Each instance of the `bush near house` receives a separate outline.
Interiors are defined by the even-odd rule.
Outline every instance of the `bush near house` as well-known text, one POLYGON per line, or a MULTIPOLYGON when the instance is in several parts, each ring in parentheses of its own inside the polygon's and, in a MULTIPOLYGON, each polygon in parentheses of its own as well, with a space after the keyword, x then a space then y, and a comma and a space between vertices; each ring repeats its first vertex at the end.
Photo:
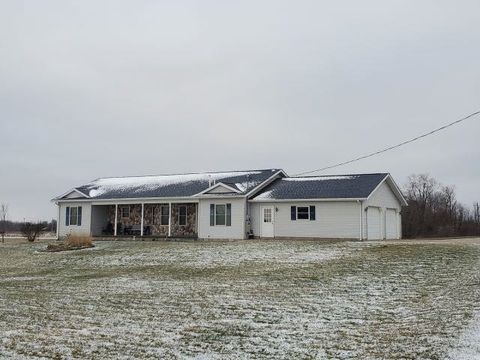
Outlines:
POLYGON ((95 247, 94 246, 91 236, 87 235, 67 235, 65 239, 62 243, 56 244, 49 244, 47 247, 47 251, 54 252, 60 251, 77 250, 89 248, 95 247))

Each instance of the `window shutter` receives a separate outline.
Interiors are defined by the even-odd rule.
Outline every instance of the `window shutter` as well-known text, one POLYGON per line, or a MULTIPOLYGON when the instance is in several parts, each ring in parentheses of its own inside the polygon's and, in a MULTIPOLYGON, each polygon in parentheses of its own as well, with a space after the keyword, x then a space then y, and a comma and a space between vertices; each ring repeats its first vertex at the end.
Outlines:
POLYGON ((80 226, 81 226, 82 216, 82 207, 80 207, 82 206, 78 207, 77 216, 77 225, 80 226))
POLYGON ((297 216, 297 210, 296 206, 291 206, 291 220, 294 221, 296 220, 297 216))
POLYGON ((226 205, 226 226, 231 226, 231 205, 232 204, 228 203, 226 205))
POLYGON ((316 210, 315 206, 310 206, 310 220, 316 220, 316 210))
POLYGON ((70 222, 70 207, 66 207, 66 214, 65 225, 68 226, 69 226, 70 222))
POLYGON ((210 204, 210 226, 214 226, 215 224, 215 206, 214 204, 210 204))

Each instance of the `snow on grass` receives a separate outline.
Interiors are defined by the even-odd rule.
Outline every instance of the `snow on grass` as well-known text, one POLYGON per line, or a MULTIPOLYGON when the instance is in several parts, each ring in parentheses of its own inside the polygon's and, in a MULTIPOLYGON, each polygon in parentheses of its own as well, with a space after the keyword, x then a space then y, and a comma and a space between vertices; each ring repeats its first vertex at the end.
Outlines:
POLYGON ((450 351, 448 355, 448 359, 455 360, 476 360, 480 359, 480 312, 474 318, 471 324, 462 335, 459 340, 458 344, 455 345, 455 348, 450 351))
POLYGON ((469 244, 426 244, 295 241, 185 242, 98 242, 92 251, 71 253, 40 253, 38 244, 5 245, 1 248, 0 269, 0 358, 91 358, 114 359, 141 358, 186 358, 209 359, 240 358, 282 358, 441 359, 459 348, 466 357, 478 351, 478 327, 471 325, 474 314, 480 310, 477 277, 480 247, 469 244))

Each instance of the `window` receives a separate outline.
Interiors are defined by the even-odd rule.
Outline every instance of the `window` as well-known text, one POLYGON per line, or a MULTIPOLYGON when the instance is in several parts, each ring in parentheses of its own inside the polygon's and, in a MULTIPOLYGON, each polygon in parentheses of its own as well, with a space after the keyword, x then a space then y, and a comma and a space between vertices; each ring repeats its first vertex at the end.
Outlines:
POLYGON ((161 206, 161 220, 160 224, 163 225, 169 225, 169 207, 168 205, 165 205, 161 206))
POLYGON ((229 203, 227 204, 210 204, 210 226, 231 226, 231 204, 229 203))
POLYGON ((292 221, 299 220, 312 220, 310 221, 316 220, 316 210, 315 206, 300 206, 302 207, 291 206, 291 219, 292 221))
POLYGON ((297 207, 297 219, 302 220, 308 220, 309 218, 309 207, 297 207))
POLYGON ((124 206, 120 208, 121 216, 123 218, 129 218, 130 216, 130 207, 128 206, 124 206))
POLYGON ((218 225, 225 225, 226 223, 226 205, 216 205, 215 218, 215 224, 218 225))
POLYGON ((82 207, 80 206, 78 207, 67 207, 66 210, 66 226, 81 226, 82 220, 82 207))
POLYGON ((180 206, 179 209, 178 222, 180 226, 185 226, 187 223, 187 207, 185 206, 180 206))
POLYGON ((265 208, 263 209, 264 213, 264 223, 271 223, 272 221, 272 208, 265 208))

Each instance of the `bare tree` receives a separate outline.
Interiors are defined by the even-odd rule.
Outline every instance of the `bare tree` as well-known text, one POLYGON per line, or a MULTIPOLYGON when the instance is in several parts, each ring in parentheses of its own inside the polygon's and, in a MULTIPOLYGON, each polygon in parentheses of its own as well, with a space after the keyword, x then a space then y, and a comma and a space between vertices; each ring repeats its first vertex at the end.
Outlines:
POLYGON ((0 232, 2 239, 2 243, 4 243, 4 241, 6 230, 8 210, 8 204, 4 203, 3 202, 0 206, 0 215, 1 227, 0 232))
POLYGON ((22 234, 26 237, 29 242, 34 242, 38 235, 39 236, 45 229, 45 224, 40 222, 34 223, 27 222, 25 223, 24 223, 21 229, 22 234))
POLYGON ((428 175, 422 174, 410 176, 405 187, 405 192, 408 204, 402 211, 402 219, 403 233, 405 237, 434 236, 457 236, 476 235, 480 234, 480 207, 478 203, 474 204, 473 211, 470 210, 457 201, 454 186, 444 186, 428 175))
POLYGON ((473 218, 475 225, 476 235, 479 235, 480 233, 480 204, 479 202, 475 202, 473 206, 473 218))

